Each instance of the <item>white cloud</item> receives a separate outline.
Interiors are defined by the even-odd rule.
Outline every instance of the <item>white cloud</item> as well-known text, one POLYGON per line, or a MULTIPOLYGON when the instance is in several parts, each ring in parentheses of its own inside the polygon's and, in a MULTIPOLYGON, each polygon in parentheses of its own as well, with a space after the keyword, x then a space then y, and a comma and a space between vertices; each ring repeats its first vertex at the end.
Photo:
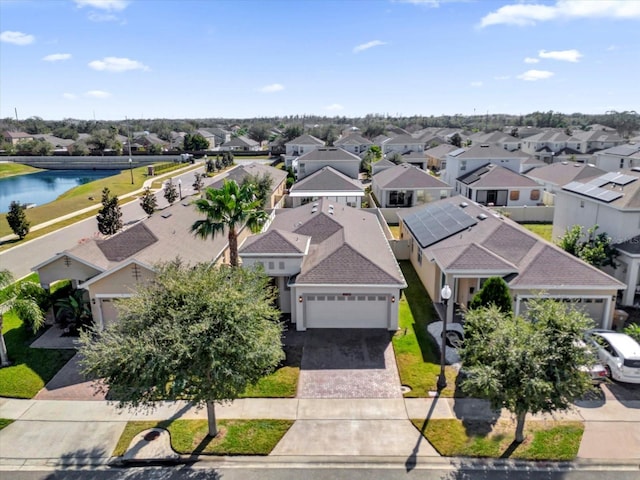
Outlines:
POLYGON ((474 81, 470 83, 471 88, 472 87, 481 87, 483 86, 483 82, 481 81, 474 81))
POLYGON ((101 60, 95 60, 89 63, 89 67, 99 71, 122 72, 133 70, 149 70, 149 67, 137 61, 126 58, 112 57, 106 57, 101 60))
POLYGON ((46 56, 41 60, 45 61, 50 62, 62 61, 70 59, 73 55, 66 53, 59 53, 55 54, 51 54, 46 56))
POLYGON ((108 92, 99 90, 90 90, 92 91, 87 91, 84 96, 100 99, 105 99, 110 97, 112 95, 108 92))
POLYGON ((388 43, 378 40, 374 40, 369 42, 358 45, 357 46, 353 48, 353 53, 358 53, 369 49, 378 46, 386 45, 388 43))
POLYGON ((510 76, 508 75, 504 75, 500 76, 495 76, 494 79, 497 80, 501 81, 505 80, 509 80, 510 78, 510 76))
POLYGON ((618 49, 618 46, 616 45, 611 45, 605 50, 609 51, 613 51, 618 49))
POLYGON ((77 95, 70 93, 63 93, 63 98, 70 100, 75 100, 77 97, 77 95))
POLYGON ((640 2, 625 0, 604 0, 594 1, 572 0, 557 0, 554 5, 548 5, 529 3, 522 3, 503 6, 483 17, 480 22, 481 27, 501 24, 523 26, 530 26, 540 22, 561 19, 594 18, 603 19, 607 18, 620 19, 640 19, 640 2))
POLYGON ((30 44, 35 41, 35 36, 16 31, 3 31, 0 35, 0 41, 4 42, 22 46, 30 44))
POLYGON ((94 12, 90 12, 87 17, 90 21, 97 22, 102 22, 117 21, 118 17, 112 14, 105 14, 94 12))
POLYGON ((260 88, 259 91, 265 93, 272 93, 281 91, 285 90, 283 85, 278 83, 274 83, 274 84, 267 85, 260 88))
POLYGON ((332 111, 340 111, 344 109, 344 108, 341 104, 335 103, 333 104, 331 104, 324 107, 325 110, 332 111))
POLYGON ((547 79, 553 76, 554 74, 553 72, 541 70, 529 70, 516 77, 520 79, 527 81, 535 81, 540 80, 547 79))
POLYGON ((539 59, 530 57, 526 57, 524 60, 524 63, 530 64, 534 64, 539 62, 539 59))
POLYGON ((578 50, 572 49, 571 50, 555 51, 551 51, 539 50, 539 57, 542 58, 552 59, 556 60, 572 62, 574 63, 579 61, 579 59, 583 56, 578 50))
POLYGON ((80 8, 82 8, 86 6, 98 9, 110 11, 119 11, 123 10, 127 7, 129 2, 126 0, 75 0, 76 5, 80 8))

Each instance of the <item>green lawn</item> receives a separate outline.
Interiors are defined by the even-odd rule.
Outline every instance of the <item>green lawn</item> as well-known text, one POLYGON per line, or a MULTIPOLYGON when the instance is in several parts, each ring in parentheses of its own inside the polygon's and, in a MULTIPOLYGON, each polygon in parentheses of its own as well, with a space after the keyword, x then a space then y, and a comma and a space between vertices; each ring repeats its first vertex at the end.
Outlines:
POLYGON ((551 224, 529 223, 527 224, 522 224, 522 226, 534 233, 535 233, 544 239, 551 242, 552 240, 552 233, 553 225, 551 224))
POLYGON ((17 163, 0 163, 0 178, 10 177, 10 176, 26 174, 41 171, 40 169, 17 163))
POLYGON ((4 315, 3 333, 10 360, 14 363, 10 366, 0 369, 0 397, 31 398, 47 383, 74 354, 75 350, 61 350, 39 349, 30 348, 29 344, 32 339, 32 332, 26 329, 23 323, 12 311, 4 315))
POLYGON ((175 420, 162 422, 144 421, 128 422, 112 455, 119 456, 124 454, 136 434, 146 429, 158 427, 167 429, 170 433, 172 446, 175 451, 181 454, 240 455, 268 455, 291 426, 294 421, 280 420, 219 420, 217 424, 219 432, 214 439, 207 437, 207 420, 175 420))
POLYGON ((285 347, 286 358, 282 365, 273 373, 259 380, 256 385, 250 386, 240 398, 290 398, 295 397, 297 390, 297 386, 300 370, 302 351, 302 347, 285 347))
POLYGON ((4 429, 6 427, 12 423, 13 423, 14 420, 2 418, 0 418, 0 430, 4 429))
MULTIPOLYGON (((402 384, 410 387, 411 391, 405 394, 405 397, 429 397, 429 392, 437 390, 436 383, 440 369, 438 348, 426 328, 428 324, 439 319, 430 299, 414 269, 409 261, 400 261, 399 263, 408 285, 404 292, 399 304, 399 329, 393 337, 394 350, 402 384)), ((454 396, 457 371, 451 367, 446 367, 446 374, 448 385, 442 392, 442 396, 454 396)))
POLYGON ((449 457, 478 457, 562 461, 573 460, 577 455, 584 429, 582 422, 560 421, 536 421, 528 420, 525 425, 525 441, 520 444, 514 444, 515 422, 500 419, 494 426, 484 422, 473 422, 465 423, 457 419, 431 419, 425 424, 424 420, 413 419, 412 423, 441 455, 449 457))

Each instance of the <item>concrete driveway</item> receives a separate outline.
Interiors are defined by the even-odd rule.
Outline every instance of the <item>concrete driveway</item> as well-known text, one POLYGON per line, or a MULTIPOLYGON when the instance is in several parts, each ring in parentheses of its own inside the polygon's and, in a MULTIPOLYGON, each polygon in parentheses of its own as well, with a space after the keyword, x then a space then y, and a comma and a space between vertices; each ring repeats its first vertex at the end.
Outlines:
POLYGON ((369 329, 324 329, 320 330, 308 330, 305 334, 300 376, 298 386, 298 398, 402 398, 399 378, 391 341, 392 333, 385 330, 369 329))

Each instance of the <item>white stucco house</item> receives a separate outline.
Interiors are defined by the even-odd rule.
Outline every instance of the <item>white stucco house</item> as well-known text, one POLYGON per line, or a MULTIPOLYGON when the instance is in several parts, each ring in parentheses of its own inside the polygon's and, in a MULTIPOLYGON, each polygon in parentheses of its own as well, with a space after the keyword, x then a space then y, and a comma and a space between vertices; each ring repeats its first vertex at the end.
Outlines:
POLYGON ((398 302, 401 291, 407 285, 375 214, 333 203, 323 199, 297 208, 277 210, 273 220, 265 232, 248 237, 240 246, 239 254, 244 266, 262 265, 268 275, 272 276, 279 291, 278 304, 283 313, 289 313, 298 330, 317 328, 379 328, 393 331, 398 328, 398 302))
POLYGON ((359 174, 360 166, 362 160, 358 156, 337 147, 321 147, 313 150, 297 158, 297 178, 300 180, 327 166, 329 166, 336 170, 353 179, 357 179, 359 174))
POLYGON ((453 318, 454 310, 467 306, 488 277, 501 276, 508 285, 512 295, 514 314, 520 314, 525 311, 528 299, 540 295, 574 303, 592 318, 598 327, 611 328, 617 292, 626 288, 622 282, 575 257, 507 218, 461 196, 453 196, 408 212, 400 212, 401 237, 409 242, 410 261, 430 296, 436 302, 441 301, 440 292, 445 284, 449 285, 453 293, 448 305, 448 318, 453 318))
POLYGON ((566 230, 574 225, 581 225, 585 231, 595 225, 600 226, 596 233, 607 233, 621 254, 616 260, 618 267, 614 269, 605 268, 611 275, 625 283, 628 287, 622 295, 620 303, 626 306, 637 304, 636 293, 640 294, 640 256, 637 252, 636 240, 640 235, 640 170, 631 169, 618 172, 610 172, 594 178, 570 182, 557 191, 552 234, 554 239, 562 236, 566 230))
POLYGON ((607 172, 613 172, 636 167, 640 167, 640 143, 638 144, 629 144, 621 145, 596 152, 593 157, 593 164, 597 167, 607 172))
POLYGON ((375 174, 372 179, 372 190, 381 208, 400 207, 405 208, 435 201, 449 196, 453 188, 424 170, 407 163, 403 163, 389 168, 375 174))
POLYGON ((355 155, 361 155, 365 153, 373 143, 369 140, 358 133, 353 132, 348 135, 341 138, 334 142, 334 146, 339 147, 355 155))
POLYGON ((356 208, 360 208, 363 199, 365 195, 364 188, 360 181, 351 178, 345 175, 331 167, 323 167, 323 168, 295 183, 290 187, 289 196, 292 208, 324 198, 331 202, 356 208))
POLYGON ((487 206, 535 206, 541 203, 542 199, 541 188, 535 181, 523 175, 519 174, 499 165, 490 163, 460 177, 456 181, 455 191, 479 204, 487 206))

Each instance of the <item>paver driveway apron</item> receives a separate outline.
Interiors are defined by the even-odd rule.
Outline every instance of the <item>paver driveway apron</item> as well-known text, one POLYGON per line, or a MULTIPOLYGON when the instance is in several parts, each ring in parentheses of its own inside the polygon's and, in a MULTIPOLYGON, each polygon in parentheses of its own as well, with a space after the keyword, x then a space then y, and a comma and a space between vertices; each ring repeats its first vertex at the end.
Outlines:
POLYGON ((402 398, 398 373, 391 341, 392 333, 382 329, 320 329, 306 331, 298 389, 298 398, 402 398))

